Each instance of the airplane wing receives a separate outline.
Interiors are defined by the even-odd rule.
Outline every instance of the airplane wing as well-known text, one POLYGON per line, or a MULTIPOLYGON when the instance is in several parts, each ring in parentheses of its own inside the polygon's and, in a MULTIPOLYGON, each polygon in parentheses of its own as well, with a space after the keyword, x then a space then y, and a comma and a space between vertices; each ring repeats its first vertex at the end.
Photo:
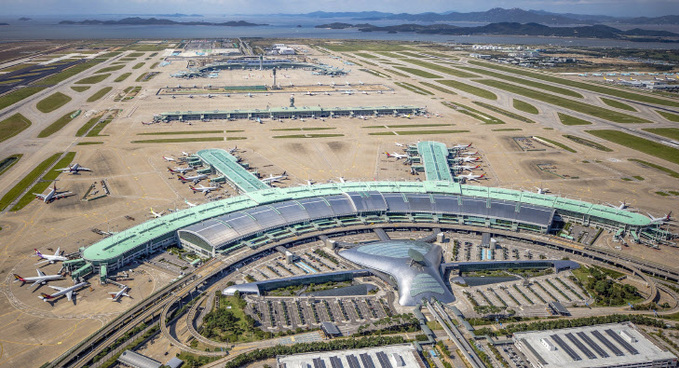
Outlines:
POLYGON ((39 277, 43 277, 46 275, 40 270, 36 269, 38 276, 39 277))
POLYGON ((70 291, 65 294, 68 300, 68 301, 72 301, 73 297, 73 291, 70 291))
POLYGON ((40 280, 36 280, 36 281, 32 283, 29 287, 30 288, 35 286, 41 283, 41 281, 40 280))
POLYGON ((31 193, 42 200, 46 200, 44 199, 48 196, 41 194, 35 193, 31 193))
POLYGON ((91 171, 93 170, 89 168, 79 167, 78 170, 81 171, 91 171))
POLYGON ((58 247, 54 255, 56 256, 60 256, 60 247, 58 247))
POLYGON ((51 261, 49 259, 45 259, 41 261, 39 261, 39 262, 34 265, 37 265, 43 264, 49 262, 51 261))
POLYGON ((70 168, 63 168, 59 169, 55 169, 55 171, 59 171, 64 172, 69 171, 72 169, 70 168))
MULTIPOLYGON (((50 285, 48 286, 58 291, 62 291, 68 289, 66 288, 55 286, 50 285)), ((69 295, 69 299, 70 301, 70 297, 69 295)))

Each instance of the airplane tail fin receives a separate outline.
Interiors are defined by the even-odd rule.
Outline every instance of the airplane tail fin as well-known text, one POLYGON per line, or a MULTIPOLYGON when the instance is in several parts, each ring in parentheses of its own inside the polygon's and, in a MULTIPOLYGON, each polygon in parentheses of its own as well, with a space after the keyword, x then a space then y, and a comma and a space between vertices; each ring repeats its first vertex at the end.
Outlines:
POLYGON ((386 152, 385 153, 388 158, 392 157, 390 153, 386 152))
POLYGON ((671 211, 667 214, 666 218, 668 221, 671 220, 672 211, 671 211))
POLYGON ((175 173, 176 171, 169 167, 167 167, 168 171, 172 173, 175 173))
POLYGON ((15 282, 17 281, 21 281, 22 283, 22 285, 26 282, 25 279, 24 279, 20 276, 16 274, 13 274, 14 278, 15 278, 15 282))
POLYGON ((35 254, 37 256, 41 258, 44 258, 40 251, 38 251, 38 250, 34 248, 35 254))
POLYGON ((47 302, 54 298, 54 297, 48 294, 42 293, 41 294, 39 298, 46 302, 47 302))
POLYGON ((181 175, 178 175, 178 180, 185 181, 187 180, 181 175))
POLYGON ((287 171, 284 171, 282 174, 282 176, 286 176, 287 175, 287 171))
POLYGON ((196 188, 194 186, 190 185, 189 187, 192 191, 196 191, 196 188))

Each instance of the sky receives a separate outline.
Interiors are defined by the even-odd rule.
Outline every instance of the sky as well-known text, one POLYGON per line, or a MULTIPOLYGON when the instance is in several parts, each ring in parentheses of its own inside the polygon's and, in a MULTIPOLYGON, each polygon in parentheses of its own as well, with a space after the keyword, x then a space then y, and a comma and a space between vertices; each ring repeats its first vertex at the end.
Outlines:
POLYGON ((128 14, 165 14, 176 13, 212 15, 221 15, 290 13, 294 14, 318 11, 380 11, 398 13, 404 12, 411 13, 456 11, 460 12, 483 11, 496 7, 543 10, 561 13, 600 14, 615 16, 648 16, 679 15, 679 0, 421 0, 417 1, 407 0, 268 0, 88 0, 0 0, 0 8, 5 15, 35 16, 42 15, 63 15, 128 14))

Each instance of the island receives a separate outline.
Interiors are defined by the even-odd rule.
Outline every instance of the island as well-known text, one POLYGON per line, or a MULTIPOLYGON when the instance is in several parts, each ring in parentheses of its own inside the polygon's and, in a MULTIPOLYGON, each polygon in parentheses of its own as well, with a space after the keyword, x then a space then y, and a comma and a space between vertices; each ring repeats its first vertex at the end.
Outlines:
POLYGON ((180 22, 167 19, 130 17, 119 20, 90 20, 76 21, 64 20, 58 23, 61 25, 186 25, 193 26, 197 25, 202 26, 217 26, 240 27, 263 26, 268 24, 259 24, 243 21, 211 22, 194 21, 180 22))

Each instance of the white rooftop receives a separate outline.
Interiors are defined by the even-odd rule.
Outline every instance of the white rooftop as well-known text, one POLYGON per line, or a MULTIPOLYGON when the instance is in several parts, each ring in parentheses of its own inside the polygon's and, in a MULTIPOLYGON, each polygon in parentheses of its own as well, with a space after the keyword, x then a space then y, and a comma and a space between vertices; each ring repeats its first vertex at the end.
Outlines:
POLYGON ((285 368, 315 368, 314 360, 319 359, 325 363, 325 367, 339 368, 344 367, 348 368, 357 365, 351 365, 350 360, 356 359, 360 367, 366 367, 370 365, 364 362, 364 358, 372 361, 374 367, 383 367, 389 365, 381 364, 381 359, 387 359, 393 368, 421 368, 421 360, 416 350, 412 344, 401 344, 399 345, 393 345, 369 348, 348 350, 319 352, 286 356, 279 356, 277 359, 278 367, 285 368))
POLYGON ((562 367, 566 368, 603 367, 616 366, 620 364, 625 364, 630 366, 634 364, 670 360, 677 361, 677 356, 657 346, 641 332, 630 322, 625 322, 555 330, 524 332, 515 333, 513 338, 516 346, 533 362, 543 367, 556 368, 562 367))

